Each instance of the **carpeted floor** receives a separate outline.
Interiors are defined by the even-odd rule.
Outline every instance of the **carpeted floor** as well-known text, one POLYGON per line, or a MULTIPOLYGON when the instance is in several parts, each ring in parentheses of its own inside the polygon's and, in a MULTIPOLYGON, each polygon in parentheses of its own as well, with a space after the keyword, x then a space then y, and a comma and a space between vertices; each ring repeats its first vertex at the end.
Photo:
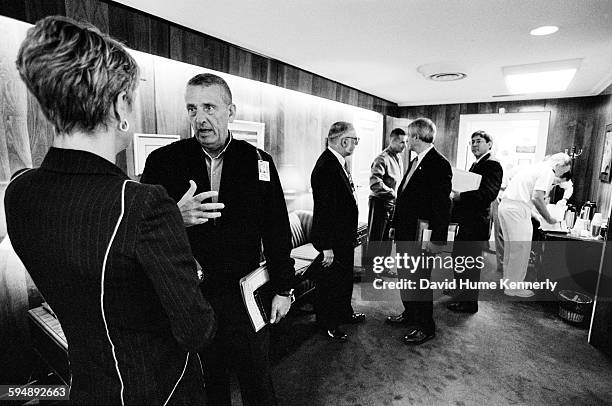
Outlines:
MULTIPOLYGON (((272 333, 273 376, 278 397, 282 405, 485 405, 597 405, 612 404, 612 360, 587 343, 587 330, 564 322, 557 315, 557 304, 552 302, 520 302, 502 295, 489 295, 486 301, 481 301, 479 313, 473 315, 455 314, 444 308, 448 298, 438 295, 434 309, 437 331, 435 339, 415 348, 400 343, 404 329, 384 324, 386 315, 400 312, 402 305, 396 292, 389 292, 384 301, 368 302, 360 300, 360 285, 356 284, 353 297, 354 309, 368 314, 366 324, 346 327, 350 337, 346 343, 331 342, 316 330, 314 315, 295 309, 272 333)), ((494 271, 488 271, 483 280, 499 278, 494 271)), ((239 394, 234 391, 235 404, 240 405, 239 394)))

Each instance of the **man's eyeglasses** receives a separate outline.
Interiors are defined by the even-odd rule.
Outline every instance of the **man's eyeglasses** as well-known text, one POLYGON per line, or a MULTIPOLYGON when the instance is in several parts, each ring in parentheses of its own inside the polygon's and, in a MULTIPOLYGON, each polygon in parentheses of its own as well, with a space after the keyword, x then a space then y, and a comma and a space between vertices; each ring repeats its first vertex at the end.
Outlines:
POLYGON ((360 140, 360 138, 356 137, 343 137, 346 139, 351 139, 353 140, 355 145, 359 145, 358 144, 360 140))

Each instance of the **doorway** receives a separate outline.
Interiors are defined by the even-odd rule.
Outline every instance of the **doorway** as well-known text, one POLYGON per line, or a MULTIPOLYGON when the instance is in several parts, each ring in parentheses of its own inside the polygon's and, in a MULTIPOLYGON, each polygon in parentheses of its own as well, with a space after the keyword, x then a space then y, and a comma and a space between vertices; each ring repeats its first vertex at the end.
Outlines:
MULTIPOLYGON (((522 167, 543 160, 545 156, 550 116, 550 112, 528 112, 524 113, 486 114, 472 114, 460 115, 459 133, 457 151, 456 168, 467 170, 475 160, 471 150, 471 134, 479 130, 484 130, 493 137, 493 144, 491 155, 499 161, 503 169, 503 178, 502 187, 507 186, 508 179, 522 167)), ((495 232, 491 229, 489 245, 493 247, 495 240, 495 232)))
POLYGON ((369 186, 369 182, 371 170, 371 164, 375 158, 381 151, 383 131, 383 118, 381 114, 370 112, 364 110, 355 114, 353 122, 357 135, 360 139, 359 144, 356 148, 351 160, 351 166, 352 176, 356 189, 355 193, 359 211, 359 221, 367 223, 368 219, 368 202, 370 190, 369 186))
POLYGON ((519 168, 543 160, 545 156, 550 116, 550 112, 528 112, 524 113, 488 114, 470 114, 460 115, 459 131, 456 166, 460 169, 467 170, 475 160, 470 150, 471 134, 479 130, 483 130, 490 134, 493 138, 492 156, 499 160, 504 170, 504 180, 519 168))

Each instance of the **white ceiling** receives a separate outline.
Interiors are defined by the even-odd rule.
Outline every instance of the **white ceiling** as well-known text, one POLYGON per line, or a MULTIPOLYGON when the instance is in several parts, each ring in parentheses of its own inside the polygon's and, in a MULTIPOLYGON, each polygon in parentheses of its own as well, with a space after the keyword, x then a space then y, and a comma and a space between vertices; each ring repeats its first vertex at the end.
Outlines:
POLYGON ((492 101, 597 95, 612 82, 612 0, 257 0, 119 0, 124 4, 317 74, 402 105, 412 105, 492 101), (566 92, 505 97, 491 97, 507 94, 501 67, 507 66, 569 59, 583 58, 581 67, 566 92), (415 69, 422 64, 444 62, 458 64, 469 75, 466 79, 455 82, 435 82, 426 79, 415 69), (528 31, 542 25, 556 25, 561 28, 557 33, 544 37, 532 37, 528 31))

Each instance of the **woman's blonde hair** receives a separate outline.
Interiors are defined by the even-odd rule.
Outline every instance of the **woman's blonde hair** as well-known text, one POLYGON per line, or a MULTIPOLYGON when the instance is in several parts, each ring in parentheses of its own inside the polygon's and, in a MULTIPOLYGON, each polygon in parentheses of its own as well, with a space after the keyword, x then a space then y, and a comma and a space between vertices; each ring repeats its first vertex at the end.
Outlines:
POLYGON ((60 16, 50 16, 38 21, 35 26, 29 29, 18 53, 16 64, 21 77, 30 91, 37 99, 45 115, 52 123, 58 133, 68 133, 76 129, 89 132, 101 125, 105 127, 114 114, 114 103, 118 95, 123 91, 127 93, 128 103, 132 102, 133 94, 139 79, 139 71, 137 63, 119 42, 102 33, 93 26, 60 16))

